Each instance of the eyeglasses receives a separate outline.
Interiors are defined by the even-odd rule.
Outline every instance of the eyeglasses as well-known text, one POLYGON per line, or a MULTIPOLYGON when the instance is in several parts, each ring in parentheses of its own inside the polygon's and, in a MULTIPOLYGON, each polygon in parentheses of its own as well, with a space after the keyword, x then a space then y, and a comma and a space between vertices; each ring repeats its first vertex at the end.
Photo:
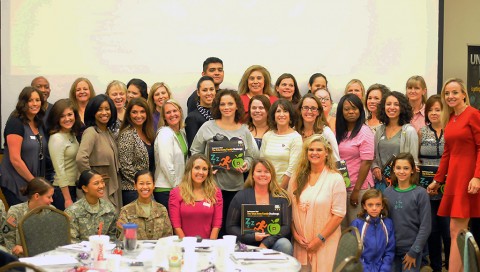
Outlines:
POLYGON ((328 97, 318 97, 318 99, 322 102, 326 102, 330 101, 330 98, 328 97))
POLYGON ((304 111, 308 112, 309 110, 313 113, 314 113, 318 112, 318 108, 316 107, 311 106, 313 107, 303 106, 300 108, 304 111))

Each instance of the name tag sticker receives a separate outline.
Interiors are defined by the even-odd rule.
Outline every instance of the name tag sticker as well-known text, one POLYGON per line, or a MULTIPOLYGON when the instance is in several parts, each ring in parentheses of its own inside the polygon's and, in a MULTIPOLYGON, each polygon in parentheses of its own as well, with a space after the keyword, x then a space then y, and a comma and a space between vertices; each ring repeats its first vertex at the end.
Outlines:
POLYGON ((30 136, 31 141, 32 140, 36 140, 36 137, 34 136, 30 136))
POLYGON ((203 206, 210 207, 211 205, 211 204, 207 202, 203 202, 203 206))

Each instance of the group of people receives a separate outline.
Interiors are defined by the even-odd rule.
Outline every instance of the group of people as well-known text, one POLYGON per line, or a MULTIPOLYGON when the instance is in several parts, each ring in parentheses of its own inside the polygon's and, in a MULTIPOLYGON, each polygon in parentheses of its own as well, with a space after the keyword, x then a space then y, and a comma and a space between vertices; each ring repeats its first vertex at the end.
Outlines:
POLYGON ((420 75, 407 79, 405 93, 393 91, 381 84, 374 84, 366 90, 360 80, 354 78, 346 85, 344 95, 335 105, 330 94, 326 75, 314 73, 309 80, 307 93, 302 97, 294 75, 285 73, 273 84, 268 70, 259 64, 249 67, 240 80, 238 91, 220 88, 224 74, 222 60, 212 57, 204 60, 202 76, 187 103, 187 117, 166 83, 156 82, 148 92, 146 83, 140 79, 132 79, 126 85, 119 81, 112 81, 104 94, 95 95, 91 81, 80 77, 72 85, 68 99, 60 99, 52 105, 48 101, 50 90, 48 81, 43 77, 36 78, 20 92, 18 102, 5 127, 5 149, 1 169, 1 188, 10 208, 3 224, 7 249, 18 256, 23 252, 18 237, 17 224, 26 212, 38 206, 51 204, 70 215, 73 242, 85 240, 103 224, 102 233, 116 237, 126 222, 137 223, 139 239, 155 239, 174 234, 180 237, 197 235, 207 239, 216 239, 225 234, 235 234, 240 242, 281 251, 298 259, 304 271, 331 271, 342 228, 352 225, 359 229, 364 247, 361 261, 367 271, 418 271, 428 255, 434 272, 442 269, 442 241, 445 252, 445 265, 453 271, 460 271, 462 264, 456 242, 458 232, 472 224, 472 232, 477 236, 480 198, 480 111, 470 106, 465 84, 459 79, 451 79, 444 84, 441 94, 428 97, 426 83, 420 75), (259 232, 242 234, 241 227, 242 204, 275 204, 281 207, 281 230, 276 236, 259 232), (244 148, 242 163, 233 169, 213 169, 208 152, 210 141, 238 140, 244 148), (438 166, 433 183, 419 183, 419 166, 438 166), (342 162, 347 167, 348 177, 336 170, 342 162))

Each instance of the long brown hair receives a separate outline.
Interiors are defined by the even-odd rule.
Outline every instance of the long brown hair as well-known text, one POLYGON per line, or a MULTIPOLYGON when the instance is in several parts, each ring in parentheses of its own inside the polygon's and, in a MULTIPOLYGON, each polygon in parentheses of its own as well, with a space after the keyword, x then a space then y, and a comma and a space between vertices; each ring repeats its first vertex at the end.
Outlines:
POLYGON ((287 191, 280 187, 276 178, 276 172, 274 167, 272 163, 268 160, 264 158, 258 158, 253 161, 252 166, 250 170, 246 182, 245 180, 244 188, 255 188, 255 182, 253 178, 253 174, 257 165, 262 164, 270 172, 271 178, 268 188, 269 194, 276 198, 286 198, 291 205, 291 201, 288 195, 287 191))
POLYGON ((404 160, 408 161, 411 167, 413 172, 410 178, 410 184, 413 185, 418 185, 419 183, 419 178, 418 173, 416 170, 415 162, 413 157, 412 154, 408 153, 401 153, 397 155, 393 161, 392 165, 392 169, 390 177, 393 186, 398 186, 398 180, 394 171, 396 163, 399 160, 404 160))
POLYGON ((37 126, 44 125, 42 120, 45 114, 44 104, 46 103, 44 97, 43 93, 37 89, 33 87, 28 86, 28 87, 23 88, 21 92, 18 97, 18 101, 15 109, 12 113, 12 116, 20 119, 24 124, 28 124, 29 120, 27 116, 28 107, 28 103, 32 95, 35 91, 39 96, 41 104, 39 112, 35 116, 33 120, 37 126))
POLYGON ((124 120, 122 123, 119 134, 128 128, 133 128, 133 122, 131 118, 130 113, 132 110, 133 106, 137 106, 141 107, 145 110, 146 114, 146 119, 142 126, 142 130, 149 142, 151 143, 155 140, 155 135, 153 129, 153 122, 151 112, 146 100, 142 97, 137 98, 133 98, 128 104, 125 113, 124 120))
POLYGON ((194 166, 194 162, 199 159, 203 160, 207 164, 208 172, 207 176, 205 180, 202 184, 205 196, 206 201, 214 205, 217 201, 216 197, 217 187, 213 177, 212 170, 212 166, 210 162, 204 154, 198 153, 190 157, 186 164, 184 175, 180 184, 178 185, 180 190, 180 194, 184 202, 188 205, 195 205, 195 196, 193 192, 193 182, 191 177, 192 175, 192 171, 194 166))
POLYGON ((296 170, 292 176, 294 177, 293 181, 297 185, 292 194, 296 197, 297 204, 300 200, 300 196, 305 187, 308 182, 309 176, 311 172, 311 165, 308 159, 308 150, 311 144, 315 142, 320 142, 324 147, 327 154, 326 159, 325 166, 328 170, 338 172, 335 160, 333 156, 333 151, 331 146, 327 140, 323 136, 319 135, 315 135, 307 139, 303 144, 302 151, 300 157, 296 170))

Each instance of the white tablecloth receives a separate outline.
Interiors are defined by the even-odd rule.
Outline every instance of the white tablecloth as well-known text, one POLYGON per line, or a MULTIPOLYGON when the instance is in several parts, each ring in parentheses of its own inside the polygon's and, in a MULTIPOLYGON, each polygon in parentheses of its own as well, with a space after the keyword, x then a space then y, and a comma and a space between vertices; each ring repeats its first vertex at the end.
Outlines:
MULTIPOLYGON (((214 264, 216 271, 241 272, 274 271, 278 271, 287 272, 300 270, 300 265, 296 259, 291 256, 282 253, 269 251, 266 255, 268 257, 272 252, 271 258, 278 258, 284 260, 255 260, 260 253, 253 253, 253 258, 243 259, 235 259, 231 254, 221 255, 224 259, 218 260, 219 251, 216 246, 214 241, 204 240, 201 245, 206 248, 201 252, 195 252, 190 259, 184 255, 184 262, 196 266, 195 271, 200 271, 214 264)), ((119 272, 128 271, 150 271, 155 272, 159 267, 163 267, 170 271, 178 271, 180 270, 169 270, 168 261, 167 257, 171 248, 162 243, 157 246, 157 241, 139 241, 139 245, 136 250, 129 252, 125 250, 120 262, 120 268, 119 272), (141 262, 141 266, 131 266, 132 262, 141 262)), ((41 267, 47 271, 66 271, 76 266, 88 266, 89 260, 84 261, 85 264, 80 263, 76 258, 79 253, 83 251, 88 251, 88 247, 84 244, 76 244, 44 253, 31 258, 23 258, 21 261, 33 263, 41 267)), ((186 269, 182 269, 181 271, 187 271, 186 269)))

